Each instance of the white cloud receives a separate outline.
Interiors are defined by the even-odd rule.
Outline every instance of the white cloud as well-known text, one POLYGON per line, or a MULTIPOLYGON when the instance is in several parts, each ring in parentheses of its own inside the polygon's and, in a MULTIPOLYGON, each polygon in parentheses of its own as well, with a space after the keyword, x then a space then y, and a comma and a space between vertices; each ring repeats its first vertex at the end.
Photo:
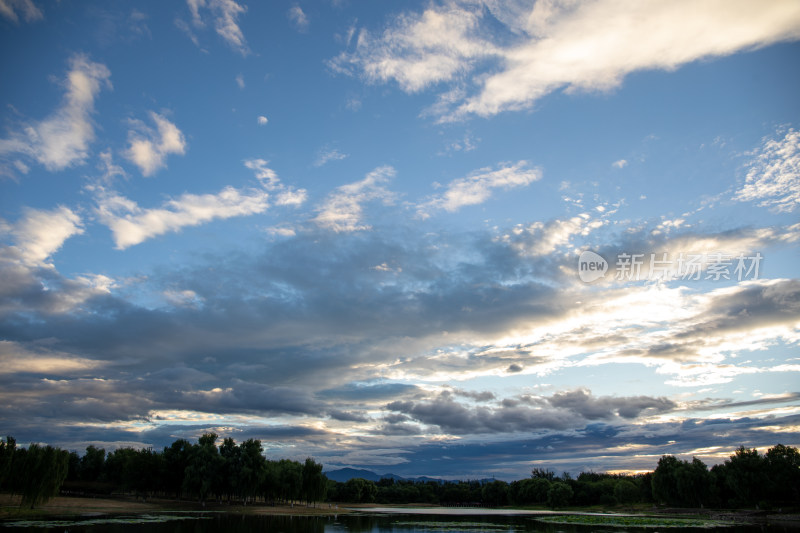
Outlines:
POLYGON ((524 255, 539 256, 550 254, 562 246, 567 245, 574 236, 585 236, 606 224, 605 220, 597 219, 592 219, 588 213, 583 213, 577 216, 566 219, 556 219, 545 223, 537 221, 527 227, 519 226, 508 234, 502 236, 501 240, 508 242, 520 253, 524 255))
POLYGON ((110 184, 118 177, 123 178, 127 178, 127 174, 123 168, 113 162, 113 157, 110 149, 99 153, 100 162, 97 167, 103 172, 100 180, 104 183, 110 184))
POLYGON ((247 10, 246 6, 241 5, 233 0, 186 0, 192 15, 192 22, 195 27, 201 28, 205 26, 203 11, 207 10, 210 14, 216 32, 234 49, 243 55, 247 55, 250 51, 242 31, 238 24, 238 17, 247 10))
POLYGON ((136 202, 100 185, 89 187, 97 203, 96 212, 101 222, 111 229, 116 248, 123 249, 139 244, 150 238, 167 233, 179 231, 185 227, 194 226, 215 220, 258 214, 266 211, 271 204, 285 206, 300 206, 306 199, 307 193, 305 189, 295 189, 281 183, 276 172, 267 166, 268 161, 261 159, 244 160, 244 165, 253 171, 261 187, 245 189, 228 186, 215 194, 195 194, 185 193, 178 198, 169 200, 158 208, 142 208, 136 202))
POLYGON ((281 186, 280 181, 275 171, 267 166, 269 162, 263 159, 250 159, 244 161, 244 165, 255 172, 255 176, 261 183, 263 187, 269 190, 274 190, 281 186))
POLYGON ((263 116, 258 116, 257 121, 259 125, 265 125, 269 122, 268 121, 267 117, 263 116))
POLYGON ((621 169, 628 165, 628 161, 624 159, 621 159, 616 161, 611 165, 616 168, 621 169))
POLYGON ((318 167, 322 166, 331 161, 343 160, 348 157, 348 154, 342 153, 338 149, 334 148, 323 148, 319 153, 317 158, 314 163, 314 166, 318 167))
POLYGON ((330 67, 337 71, 352 73, 353 69, 361 70, 369 81, 384 82, 394 79, 404 91, 415 92, 423 89, 431 84, 454 79, 459 74, 469 69, 471 63, 476 59, 496 55, 496 47, 478 36, 478 28, 481 16, 479 10, 473 11, 461 8, 453 2, 444 7, 428 9, 421 14, 403 14, 398 17, 395 24, 377 38, 364 29, 359 32, 353 53, 343 53, 329 63, 330 67))
POLYGON ((34 4, 32 0, 0 0, 0 14, 15 23, 19 22, 18 10, 22 14, 26 22, 32 22, 44 18, 42 11, 34 4))
POLYGON ((129 148, 124 152, 125 157, 138 166, 144 176, 150 176, 165 165, 165 160, 168 154, 184 154, 186 143, 182 132, 171 122, 157 113, 150 112, 150 118, 156 124, 157 132, 140 121, 133 121, 134 129, 129 131, 129 148))
POLYGON ((82 221, 79 215, 67 207, 60 206, 51 210, 25 208, 20 219, 11 225, 0 218, 0 237, 7 242, 0 245, 0 270, 3 274, 0 278, 0 313, 34 311, 49 314, 69 313, 94 296, 108 294, 115 285, 114 280, 102 274, 85 273, 70 279, 62 276, 55 268, 52 258, 69 238, 84 233, 82 221))
POLYGON ((326 200, 318 210, 318 215, 311 220, 322 228, 338 232, 349 232, 370 229, 370 226, 362 223, 363 209, 363 204, 370 201, 380 200, 385 204, 391 204, 395 195, 383 186, 395 175, 395 170, 390 166, 381 166, 370 172, 363 180, 338 187, 326 200))
POLYGON ((242 74, 240 74, 236 76, 235 80, 237 84, 237 85, 240 89, 244 89, 245 87, 245 83, 244 78, 242 74))
POLYGON ((465 152, 469 152, 477 148, 477 144, 481 140, 474 138, 468 131, 461 140, 457 140, 450 143, 446 148, 446 153, 451 152, 457 152, 461 151, 465 152))
POLYGON ((243 190, 228 186, 216 194, 183 194, 177 199, 167 201, 162 207, 145 209, 138 206, 134 201, 109 191, 99 190, 97 212, 101 221, 111 229, 117 249, 124 249, 141 243, 150 238, 170 232, 178 231, 185 227, 198 225, 216 219, 224 219, 261 213, 268 209, 269 192, 257 189, 243 190))
POLYGON ((70 69, 64 82, 66 93, 61 106, 49 117, 40 122, 24 125, 21 131, 16 132, 8 139, 0 139, 0 155, 19 153, 26 155, 34 159, 51 171, 60 170, 77 163, 83 163, 88 154, 89 145, 95 136, 91 116, 94 111, 94 101, 102 87, 111 87, 109 80, 110 72, 104 65, 90 61, 87 56, 78 54, 70 58, 70 69))
POLYGON ((175 307, 198 308, 202 306, 204 299, 193 291, 188 289, 180 290, 171 289, 163 291, 163 295, 167 302, 175 307))
POLYGON ((656 69, 671 70, 698 59, 724 56, 778 42, 800 38, 800 4, 792 0, 757 3, 747 0, 668 0, 645 2, 637 0, 539 1, 526 11, 520 4, 511 3, 453 1, 431 7, 421 14, 402 14, 377 38, 364 29, 360 31, 355 50, 341 54, 329 63, 335 70, 351 73, 358 70, 370 81, 385 82, 394 79, 405 92, 419 91, 436 83, 450 81, 471 74, 479 88, 477 94, 460 96, 447 111, 439 107, 440 120, 459 119, 471 114, 489 116, 503 111, 528 108, 545 95, 558 90, 606 91, 619 86, 626 75, 637 70, 656 69), (508 36, 492 39, 489 21, 483 14, 486 7, 516 37, 509 40, 508 36), (481 64, 478 59, 498 59, 489 73, 475 72, 481 64))
POLYGON ((23 174, 27 174, 30 170, 30 167, 23 162, 19 160, 17 160, 13 162, 13 163, 16 169, 23 174))
POLYGON ((541 171, 537 169, 529 169, 527 161, 520 161, 515 164, 503 164, 496 171, 488 167, 480 169, 468 176, 451 181, 443 194, 432 197, 418 207, 418 215, 424 218, 430 216, 431 211, 442 210, 453 212, 465 206, 478 204, 482 203, 490 198, 494 189, 501 189, 506 190, 526 186, 541 178, 541 171))
POLYGON ((285 225, 275 226, 266 229, 270 234, 279 236, 284 237, 292 237, 296 235, 296 231, 293 227, 285 225))
POLYGON ((6 231, 14 237, 15 245, 13 249, 14 253, 23 264, 30 266, 53 266, 47 263, 47 259, 60 249, 64 242, 71 236, 83 233, 83 229, 80 217, 67 207, 61 206, 52 210, 25 209, 21 220, 10 226, 6 225, 6 231))
POLYGON ((759 206, 766 207, 779 212, 792 212, 800 203, 800 133, 790 128, 781 140, 765 139, 763 144, 757 152, 755 159, 751 162, 744 186, 736 192, 734 199, 741 201, 759 201, 759 206))
POLYGON ((288 18, 294 25, 298 30, 302 32, 307 31, 309 25, 309 21, 306 15, 302 9, 299 5, 295 4, 289 10, 287 14, 288 18))
POLYGON ((301 205, 307 200, 307 191, 304 189, 296 189, 290 187, 281 189, 276 195, 275 200, 276 205, 285 206, 292 206, 296 207, 301 205))
POLYGON ((275 193, 275 202, 277 205, 290 206, 298 206, 305 202, 308 192, 304 189, 296 189, 293 187, 282 184, 276 172, 267 166, 268 161, 256 158, 244 161, 245 166, 254 171, 256 177, 264 188, 275 193))

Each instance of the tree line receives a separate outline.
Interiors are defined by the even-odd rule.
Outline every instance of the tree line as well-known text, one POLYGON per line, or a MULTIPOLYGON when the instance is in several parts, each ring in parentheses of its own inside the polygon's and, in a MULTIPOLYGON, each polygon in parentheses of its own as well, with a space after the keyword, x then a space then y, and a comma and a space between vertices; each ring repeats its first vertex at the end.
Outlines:
POLYGON ((775 508, 800 506, 800 452, 794 447, 777 444, 762 455, 755 449, 740 447, 723 463, 709 468, 697 458, 687 461, 668 455, 661 457, 654 471, 636 475, 583 472, 574 478, 568 473, 557 475, 551 470, 535 468, 528 478, 509 482, 497 480, 451 481, 423 481, 384 479, 375 482, 356 477, 345 482, 330 481, 322 472, 323 465, 308 457, 304 463, 288 460, 267 460, 260 440, 250 439, 239 444, 227 437, 218 447, 216 433, 201 436, 196 444, 181 438, 162 450, 123 448, 109 452, 91 445, 83 455, 37 444, 18 449, 12 436, 0 442, 0 490, 21 494, 23 505, 34 506, 59 493, 84 494, 128 493, 144 498, 159 497, 207 501, 247 503, 304 503, 308 505, 322 501, 360 503, 426 503, 450 506, 547 506, 555 509, 571 506, 654 504, 676 507, 775 508))
POLYGON ((454 506, 464 505, 485 506, 547 506, 551 508, 645 504, 667 505, 672 507, 769 508, 800 507, 800 452, 794 447, 777 444, 762 455, 757 450, 741 447, 724 462, 709 468, 697 457, 688 462, 669 455, 661 457, 654 471, 640 474, 618 474, 583 472, 574 478, 566 472, 558 476, 551 470, 535 468, 529 478, 510 482, 494 480, 445 482, 398 480, 385 478, 375 482, 362 479, 352 479, 346 482, 329 482, 328 495, 334 501, 390 503, 427 503, 454 506))
POLYGON ((48 446, 32 444, 27 448, 18 448, 12 436, 0 442, 0 490, 22 495, 22 504, 31 507, 59 494, 133 494, 144 499, 155 497, 196 499, 205 505, 210 498, 220 502, 255 503, 304 503, 310 505, 325 499, 328 479, 322 472, 323 465, 308 457, 304 463, 288 460, 266 460, 261 442, 256 439, 249 439, 239 444, 229 437, 216 446, 217 434, 208 433, 199 438, 196 444, 181 438, 159 452, 152 449, 121 448, 108 453, 103 449, 90 445, 83 456, 48 446))

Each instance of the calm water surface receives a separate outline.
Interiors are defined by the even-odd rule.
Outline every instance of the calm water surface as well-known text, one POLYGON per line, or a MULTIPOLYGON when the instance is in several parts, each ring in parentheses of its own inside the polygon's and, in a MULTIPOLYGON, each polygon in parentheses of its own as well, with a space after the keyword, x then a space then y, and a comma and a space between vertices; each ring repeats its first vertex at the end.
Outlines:
MULTIPOLYGON (((217 533, 228 532, 239 533, 262 532, 289 533, 354 533, 359 532, 382 533, 501 533, 524 532, 549 533, 585 533, 594 532, 621 533, 647 533, 679 531, 675 528, 620 528, 547 524, 536 521, 535 516, 525 515, 514 516, 475 514, 464 515, 444 514, 417 514, 379 513, 341 515, 334 517, 233 515, 224 513, 190 514, 174 514, 163 513, 136 517, 89 517, 77 520, 54 520, 50 522, 0 523, 0 531, 33 533, 37 532, 106 533, 217 533)), ((709 529, 687 528, 683 530, 704 533, 800 533, 798 524, 763 526, 741 526, 709 529)))

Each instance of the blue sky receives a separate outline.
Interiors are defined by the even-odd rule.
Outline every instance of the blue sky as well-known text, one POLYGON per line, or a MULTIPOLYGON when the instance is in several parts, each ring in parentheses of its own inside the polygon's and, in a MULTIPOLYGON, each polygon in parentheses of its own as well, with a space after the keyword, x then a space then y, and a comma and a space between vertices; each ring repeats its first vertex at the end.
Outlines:
POLYGON ((408 475, 521 478, 534 466, 563 470, 650 470, 664 453, 718 463, 739 446, 800 445, 800 283, 797 278, 800 189, 800 5, 796 2, 598 1, 254 2, 223 0, 130 3, 0 0, 0 101, 0 422, 6 435, 71 448, 163 445, 210 431, 239 440, 261 438, 270 458, 314 456, 330 469, 349 466, 408 475), (606 270, 590 281, 578 268, 588 250, 606 270))

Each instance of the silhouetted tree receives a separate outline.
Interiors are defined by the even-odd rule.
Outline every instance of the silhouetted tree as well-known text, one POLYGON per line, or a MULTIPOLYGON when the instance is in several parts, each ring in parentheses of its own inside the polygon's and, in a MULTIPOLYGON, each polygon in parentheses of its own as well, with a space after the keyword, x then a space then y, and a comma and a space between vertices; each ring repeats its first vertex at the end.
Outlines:
POLYGON ((361 478, 352 478, 345 483, 342 494, 344 500, 355 503, 366 503, 373 502, 377 494, 377 487, 373 481, 368 480, 361 478))
POLYGON ((188 464, 185 471, 183 490, 195 494, 201 503, 205 504, 206 499, 211 492, 219 486, 219 476, 222 460, 215 445, 217 434, 209 433, 201 436, 197 445, 192 447, 188 464))
POLYGON ((704 463, 697 458, 693 458, 692 462, 679 460, 673 456, 663 456, 659 461, 652 480, 652 486, 653 496, 656 501, 675 506, 692 507, 701 507, 709 502, 711 498, 711 491, 712 477, 704 463))
POLYGON ((178 498, 182 497, 182 492, 185 472, 189 464, 193 446, 190 442, 184 439, 178 439, 170 446, 164 448, 163 456, 164 462, 164 479, 162 485, 165 491, 171 492, 178 498))
POLYGON ((532 470, 531 475, 532 478, 541 478, 551 482, 555 480, 555 472, 551 470, 536 467, 532 470))
POLYGON ((547 502, 548 506, 554 509, 565 507, 569 504, 573 495, 573 489, 566 483, 561 481, 557 481, 553 483, 548 491, 547 498, 547 502))
POLYGON ((796 506, 800 505, 800 453, 797 448, 778 444, 767 451, 765 455, 767 479, 768 479, 767 495, 770 501, 776 504, 786 504, 796 506))
POLYGON ((11 436, 7 436, 5 440, 0 440, 0 490, 6 489, 11 479, 12 467, 16 450, 16 440, 11 436))
POLYGON ((97 481, 103 472, 105 464, 105 449, 97 449, 94 445, 90 445, 86 449, 84 456, 80 460, 79 474, 78 478, 82 481, 97 481))
POLYGON ((506 504, 508 499, 508 484, 504 481, 498 480, 494 480, 483 485, 481 492, 482 501, 485 505, 492 506, 502 506, 506 504))
POLYGON ((302 469, 302 491, 307 503, 320 501, 324 498, 327 487, 327 479, 322 472, 323 465, 315 462, 311 457, 306 459, 302 469))
POLYGON ((757 505, 766 497, 766 488, 768 479, 765 459, 761 456, 755 448, 749 449, 742 446, 736 450, 724 464, 725 474, 725 482, 735 495, 738 505, 749 506, 757 505))
MULTIPOLYGON (((260 440, 249 439, 241 444, 239 456, 240 464, 238 482, 238 486, 240 494, 246 502, 250 499, 255 497, 265 476, 265 470, 266 460, 263 454, 263 448, 260 440)), ((322 467, 320 464, 320 471, 322 467)))
POLYGON ((622 504, 628 504, 638 502, 639 490, 635 483, 626 479, 619 479, 614 486, 614 496, 617 501, 622 504))
POLYGON ((21 505, 32 508, 36 505, 47 501, 57 495, 67 475, 69 454, 65 451, 49 446, 41 446, 34 443, 25 450, 24 459, 21 466, 25 476, 19 479, 22 498, 21 505))

